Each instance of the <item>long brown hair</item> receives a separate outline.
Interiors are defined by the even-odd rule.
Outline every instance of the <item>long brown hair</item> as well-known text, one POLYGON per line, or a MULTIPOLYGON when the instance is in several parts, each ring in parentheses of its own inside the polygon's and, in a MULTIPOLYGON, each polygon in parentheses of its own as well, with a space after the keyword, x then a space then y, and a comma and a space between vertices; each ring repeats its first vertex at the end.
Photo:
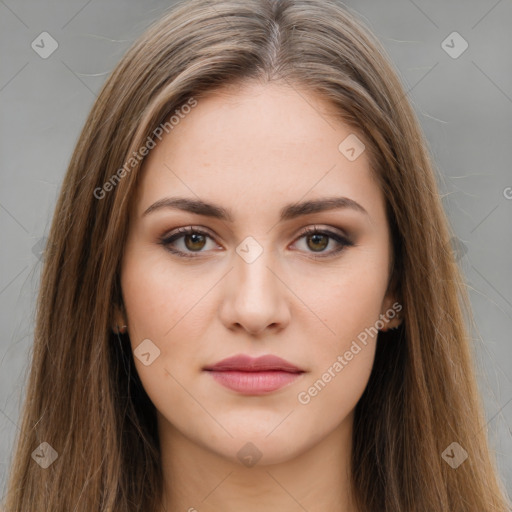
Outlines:
POLYGON ((136 188, 142 159, 133 157, 147 141, 155 139, 155 129, 192 98, 200 103, 202 94, 241 80, 280 81, 318 94, 331 102, 340 118, 366 141, 372 171, 386 197, 387 213, 393 236, 394 262, 392 279, 405 319, 399 330, 382 333, 368 385, 356 408, 353 442, 352 485, 361 512, 504 512, 510 508, 488 447, 484 417, 474 373, 468 323, 473 322, 464 282, 450 246, 452 232, 439 199, 435 168, 413 109, 384 49, 360 20, 333 0, 191 0, 175 5, 133 45, 106 81, 85 124, 63 181, 45 253, 30 372, 8 487, 6 511, 156 511, 163 490, 155 410, 138 379, 127 335, 118 337, 111 332, 114 305, 122 305, 119 271, 127 229, 128 213, 136 188), (454 470, 441 455, 455 442, 468 452, 468 458, 454 470), (32 455, 41 443, 48 443, 59 456, 44 470, 32 455))

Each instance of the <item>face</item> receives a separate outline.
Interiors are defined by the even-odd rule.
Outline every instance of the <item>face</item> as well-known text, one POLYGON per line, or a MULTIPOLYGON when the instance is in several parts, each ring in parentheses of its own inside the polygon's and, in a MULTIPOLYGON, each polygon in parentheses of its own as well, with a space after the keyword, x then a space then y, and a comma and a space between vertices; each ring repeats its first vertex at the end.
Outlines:
POLYGON ((242 460, 239 451, 249 441, 259 450, 261 464, 286 461, 350 427, 354 408, 367 385, 374 358, 376 339, 367 330, 389 311, 395 299, 386 295, 392 251, 384 198, 370 171, 366 152, 352 151, 354 131, 329 116, 329 103, 308 91, 275 84, 265 85, 253 83, 212 93, 199 101, 147 155, 131 214, 128 238, 123 257, 121 281, 126 316, 119 320, 127 325, 139 376, 158 413, 159 430, 231 460, 242 460), (271 355, 286 361, 260 360, 260 366, 249 358, 271 355), (220 366, 215 364, 234 356, 248 356, 220 366))

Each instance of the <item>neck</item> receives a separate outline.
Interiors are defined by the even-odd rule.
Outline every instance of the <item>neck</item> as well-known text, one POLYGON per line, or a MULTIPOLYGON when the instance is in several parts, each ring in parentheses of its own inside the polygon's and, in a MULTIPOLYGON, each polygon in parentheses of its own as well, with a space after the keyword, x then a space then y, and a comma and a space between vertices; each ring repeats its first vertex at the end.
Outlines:
POLYGON ((357 512, 352 500, 349 474, 351 450, 353 415, 349 415, 338 428, 302 452, 289 459, 271 464, 246 467, 236 459, 232 460, 195 443, 178 431, 162 417, 158 417, 162 462, 163 486, 162 512, 233 512, 242 510, 246 512, 276 511, 283 512, 303 510, 310 512, 357 512))

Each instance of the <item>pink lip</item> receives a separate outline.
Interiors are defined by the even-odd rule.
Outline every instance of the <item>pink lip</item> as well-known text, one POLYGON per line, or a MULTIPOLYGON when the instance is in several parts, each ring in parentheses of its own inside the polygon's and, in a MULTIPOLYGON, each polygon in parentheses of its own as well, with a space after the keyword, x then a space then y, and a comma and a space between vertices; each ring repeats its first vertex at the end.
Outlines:
POLYGON ((256 358, 241 354, 220 361, 214 365, 205 367, 204 370, 209 372, 216 381, 228 388, 243 394, 247 394, 258 395, 274 391, 283 387, 297 379, 304 371, 291 363, 273 355, 267 355, 256 358))

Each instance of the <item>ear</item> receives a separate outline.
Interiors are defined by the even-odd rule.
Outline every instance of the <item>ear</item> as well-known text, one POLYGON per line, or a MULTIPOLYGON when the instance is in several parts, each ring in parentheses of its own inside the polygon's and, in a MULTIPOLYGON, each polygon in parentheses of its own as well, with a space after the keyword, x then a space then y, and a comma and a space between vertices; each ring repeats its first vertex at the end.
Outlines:
POLYGON ((385 331, 397 328, 402 322, 403 316, 401 312, 403 308, 402 304, 397 299, 397 287, 394 275, 389 284, 388 289, 382 303, 380 318, 385 324, 381 331, 385 331))
POLYGON ((126 318, 125 312, 123 307, 115 303, 112 308, 111 321, 111 328, 114 333, 122 333, 126 332, 127 323, 126 318))
POLYGON ((397 301, 394 295, 387 295, 383 300, 380 318, 385 324, 381 331, 385 331, 396 328, 402 323, 402 316, 400 312, 403 309, 401 304, 397 301))

